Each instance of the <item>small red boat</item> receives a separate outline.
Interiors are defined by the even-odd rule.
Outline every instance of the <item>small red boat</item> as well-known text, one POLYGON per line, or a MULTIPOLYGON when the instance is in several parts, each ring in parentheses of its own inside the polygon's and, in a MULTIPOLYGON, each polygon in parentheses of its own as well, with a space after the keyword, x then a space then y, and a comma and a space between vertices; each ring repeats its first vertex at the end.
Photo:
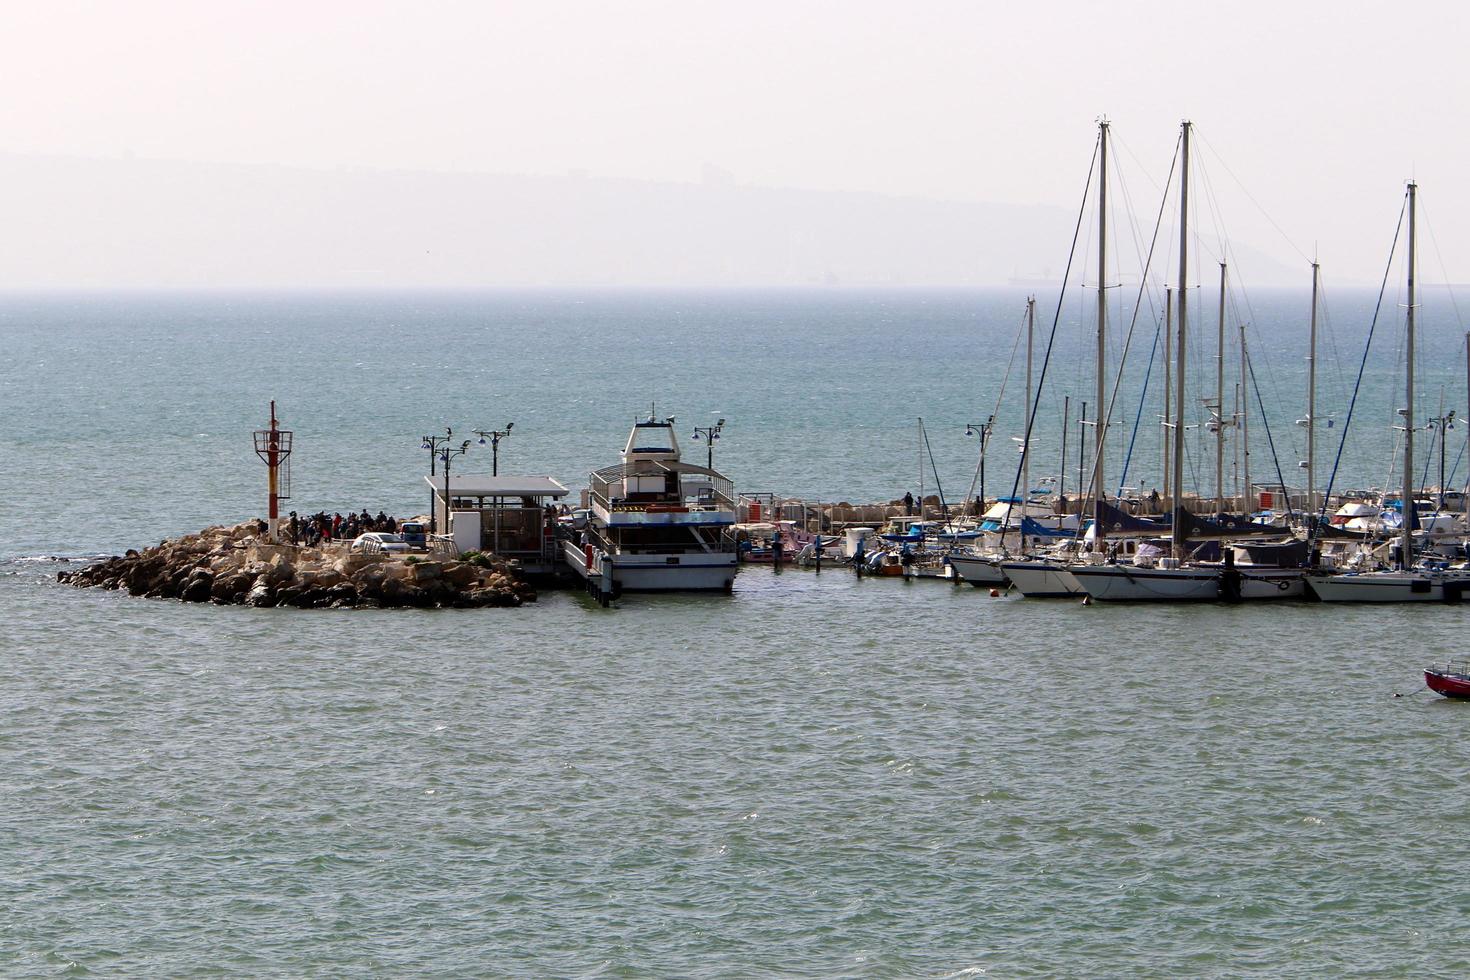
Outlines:
POLYGON ((1435 664, 1425 669, 1425 683, 1428 688, 1448 698, 1470 699, 1470 663, 1460 662, 1451 662, 1443 664, 1435 664))

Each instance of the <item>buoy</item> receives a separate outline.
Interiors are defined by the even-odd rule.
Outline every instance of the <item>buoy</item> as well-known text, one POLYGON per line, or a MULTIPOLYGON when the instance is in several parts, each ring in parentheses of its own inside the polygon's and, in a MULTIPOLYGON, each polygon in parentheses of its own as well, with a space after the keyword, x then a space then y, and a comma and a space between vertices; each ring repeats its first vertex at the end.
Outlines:
POLYGON ((995 598, 1001 595, 1000 591, 996 588, 992 588, 989 593, 990 597, 995 598))
POLYGON ((1082 605, 1086 606, 1090 606, 1092 603, 1092 598, 1090 595, 1086 595, 1082 601, 1082 605))

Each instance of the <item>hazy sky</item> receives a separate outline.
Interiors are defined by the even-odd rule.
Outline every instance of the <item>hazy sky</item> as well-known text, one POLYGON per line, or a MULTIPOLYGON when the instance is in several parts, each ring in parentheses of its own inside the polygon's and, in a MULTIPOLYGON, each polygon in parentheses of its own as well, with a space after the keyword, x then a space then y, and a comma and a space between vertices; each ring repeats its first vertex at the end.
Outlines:
POLYGON ((1129 188, 1143 213, 1157 205, 1145 173, 1162 181, 1181 118, 1193 119, 1229 231, 1286 262, 1317 249, 1329 280, 1374 280, 1381 270, 1405 178, 1418 176, 1432 240, 1425 238, 1425 276, 1470 281, 1470 126, 1465 125, 1467 9, 1462 3, 1096 3, 648 2, 556 3, 207 2, 7 3, 0 39, 0 152, 176 160, 551 175, 583 170, 595 176, 698 182, 711 164, 743 185, 865 191, 959 201, 1075 205, 1100 114, 1112 118, 1121 162, 1138 174, 1129 188), (1273 230, 1251 198, 1285 231, 1273 230))

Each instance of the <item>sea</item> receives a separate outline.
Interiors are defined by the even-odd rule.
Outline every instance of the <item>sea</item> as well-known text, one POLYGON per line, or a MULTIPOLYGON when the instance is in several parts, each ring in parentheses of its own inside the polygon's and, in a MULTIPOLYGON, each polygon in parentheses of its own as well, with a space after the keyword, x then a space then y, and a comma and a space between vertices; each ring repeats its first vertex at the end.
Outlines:
MULTIPOLYGON (((1458 861, 1470 824, 1463 796, 1469 707, 1422 691, 1422 666, 1464 652, 1465 607, 1138 606, 1031 600, 938 582, 859 579, 842 570, 742 569, 731 595, 626 596, 604 609, 579 592, 549 590, 521 609, 301 611, 189 605, 58 586, 57 573, 97 557, 264 513, 267 481, 250 436, 275 412, 294 436, 289 510, 421 513, 428 503, 426 434, 471 441, 454 472, 489 473, 493 456, 474 431, 515 428, 499 445, 499 472, 553 476, 577 493, 590 470, 614 463, 635 419, 672 416, 688 456, 709 452, 693 430, 725 419, 712 459, 745 492, 858 503, 933 493, 952 503, 980 493, 978 425, 991 420, 983 495, 1014 492, 1026 422, 1023 289, 615 290, 592 288, 444 291, 0 293, 0 900, 0 976, 507 976, 634 977, 1465 976, 1470 889, 1458 861)), ((1187 487, 1213 493, 1215 371, 1225 375, 1225 421, 1235 420, 1244 323, 1251 482, 1303 485, 1309 292, 1302 288, 1230 298, 1220 365, 1216 297, 1189 297, 1187 487)), ((1338 489, 1395 486, 1403 399, 1403 296, 1344 288, 1330 292, 1320 316, 1317 474, 1338 489)), ((1095 292, 1036 294, 1031 486, 1074 495, 1095 430, 1095 292)), ((1110 373, 1128 353, 1108 418, 1107 492, 1161 489, 1162 307, 1117 288, 1109 328, 1110 373)), ((1426 484, 1465 484, 1466 328, 1448 291, 1428 291, 1419 310, 1414 463, 1426 484)), ((1241 480, 1236 426, 1227 426, 1224 485, 1241 480)))

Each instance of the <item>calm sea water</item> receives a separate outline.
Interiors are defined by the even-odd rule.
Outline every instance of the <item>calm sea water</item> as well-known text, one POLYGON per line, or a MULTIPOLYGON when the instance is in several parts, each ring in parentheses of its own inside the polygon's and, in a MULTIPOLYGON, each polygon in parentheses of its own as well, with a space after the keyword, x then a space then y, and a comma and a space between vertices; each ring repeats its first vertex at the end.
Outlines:
MULTIPOLYGON (((272 396, 298 439, 293 507, 413 510, 423 498, 421 432, 516 424, 501 470, 550 473, 575 486, 588 469, 614 461, 629 421, 649 400, 691 425, 730 419, 716 458, 742 488, 847 500, 895 496, 917 487, 916 417, 924 416, 946 493, 963 493, 976 461, 962 427, 990 413, 1022 312, 1018 293, 814 292, 794 293, 9 296, 0 301, 4 538, 0 543, 0 788, 0 973, 7 975, 873 975, 1463 975, 1470 960, 1457 931, 1470 903, 1455 857, 1469 822, 1460 796, 1465 706, 1415 694, 1424 661, 1460 653, 1468 613, 1459 608, 1133 608, 994 599, 972 589, 748 568, 730 597, 628 597, 607 611, 565 592, 520 610, 307 612, 206 608, 58 588, 54 557, 106 553, 260 511, 264 476, 247 443, 272 396)), ((1257 370, 1284 461, 1298 444, 1305 295, 1285 292, 1256 299, 1257 370)), ((1395 309, 1375 363, 1345 481, 1384 484, 1392 442, 1395 309)), ((1461 329, 1452 311, 1426 306, 1425 407, 1464 404, 1461 329)), ((1333 297, 1334 335, 1350 382, 1372 295, 1333 297)), ((1081 395, 1084 309, 1064 310, 1053 382, 1081 395)), ((1156 469, 1157 429, 1137 440, 1134 466, 1156 469)), ((1013 479, 1014 451, 1003 450, 987 479, 1013 479)), ((489 469, 477 446, 468 469, 489 469)))

